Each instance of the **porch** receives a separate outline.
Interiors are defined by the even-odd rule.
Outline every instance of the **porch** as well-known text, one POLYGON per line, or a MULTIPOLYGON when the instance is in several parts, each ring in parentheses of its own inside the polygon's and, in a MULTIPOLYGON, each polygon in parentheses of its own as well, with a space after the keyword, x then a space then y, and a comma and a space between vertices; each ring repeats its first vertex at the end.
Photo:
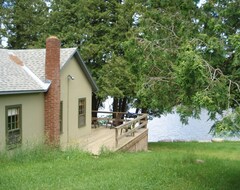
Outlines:
POLYGON ((147 122, 147 114, 136 115, 135 119, 127 117, 127 113, 121 112, 96 112, 102 115, 101 116, 92 118, 92 123, 91 134, 88 135, 81 138, 78 143, 81 149, 88 151, 94 154, 99 154, 103 149, 107 149, 113 151, 138 151, 147 150, 148 135, 147 122), (108 116, 115 114, 115 119, 108 116), (116 126, 114 125, 119 124, 116 126))

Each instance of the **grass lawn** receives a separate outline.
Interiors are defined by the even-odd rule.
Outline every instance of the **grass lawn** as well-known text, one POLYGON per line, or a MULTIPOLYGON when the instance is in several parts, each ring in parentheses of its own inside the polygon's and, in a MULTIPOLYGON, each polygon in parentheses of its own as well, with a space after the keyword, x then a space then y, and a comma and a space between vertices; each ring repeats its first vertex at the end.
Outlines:
POLYGON ((203 190, 208 189, 215 190, 234 190, 240 189, 240 142, 208 143, 186 142, 179 142, 177 143, 149 143, 149 152, 129 153, 117 153, 105 152, 100 156, 95 156, 75 150, 70 150, 63 152, 56 150, 49 150, 46 148, 37 148, 33 150, 21 151, 15 153, 9 156, 5 153, 0 154, 0 189, 7 190, 15 189, 18 190, 51 189, 55 190, 60 189, 72 189, 97 190, 101 189, 126 190, 143 190, 147 189, 154 190, 203 190))

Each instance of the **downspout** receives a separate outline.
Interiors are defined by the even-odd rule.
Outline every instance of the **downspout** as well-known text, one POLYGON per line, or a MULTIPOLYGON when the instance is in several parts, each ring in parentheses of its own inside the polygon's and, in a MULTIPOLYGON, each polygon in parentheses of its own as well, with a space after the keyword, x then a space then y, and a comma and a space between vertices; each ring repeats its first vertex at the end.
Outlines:
POLYGON ((70 80, 74 80, 74 77, 70 75, 68 75, 67 78, 68 82, 67 83, 67 144, 69 144, 69 115, 70 111, 69 113, 70 107, 70 100, 69 102, 70 98, 69 97, 70 93, 70 89, 69 88, 70 84, 70 80))
POLYGON ((66 80, 68 80, 67 85, 67 146, 69 143, 69 106, 70 108, 69 103, 69 78, 66 80))

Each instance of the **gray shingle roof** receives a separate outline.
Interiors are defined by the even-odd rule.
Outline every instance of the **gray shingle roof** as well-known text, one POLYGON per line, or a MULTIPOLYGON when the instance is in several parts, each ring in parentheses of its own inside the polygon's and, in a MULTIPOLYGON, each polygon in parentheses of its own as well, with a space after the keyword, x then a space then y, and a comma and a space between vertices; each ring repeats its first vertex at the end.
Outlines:
MULTIPOLYGON (((14 50, 0 49, 0 94, 13 94, 22 93, 39 92, 43 92, 47 91, 50 85, 50 81, 45 80, 45 49, 40 49, 18 50, 14 50), (23 66, 19 65, 10 57, 13 56, 22 62, 23 66)), ((62 68, 68 61, 72 56, 76 56, 76 58, 81 62, 79 63, 91 85, 92 85, 93 91, 97 91, 97 87, 86 67, 81 58, 76 48, 65 48, 60 50, 60 67, 62 68)))

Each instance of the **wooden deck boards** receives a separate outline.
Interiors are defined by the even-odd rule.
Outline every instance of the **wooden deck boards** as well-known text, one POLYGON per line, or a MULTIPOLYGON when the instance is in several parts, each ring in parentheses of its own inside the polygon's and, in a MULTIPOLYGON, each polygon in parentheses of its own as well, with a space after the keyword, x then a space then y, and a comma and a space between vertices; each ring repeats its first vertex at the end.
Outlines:
POLYGON ((146 129, 141 129, 137 131, 136 131, 134 136, 126 136, 124 137, 120 140, 117 149, 115 146, 115 129, 111 129, 104 127, 100 127, 96 128, 92 128, 91 130, 91 134, 85 136, 80 139, 79 139, 78 143, 79 147, 85 151, 88 151, 94 154, 98 154, 100 153, 102 148, 104 148, 108 149, 112 151, 115 151, 120 147, 129 142, 135 138, 142 133, 146 129))

